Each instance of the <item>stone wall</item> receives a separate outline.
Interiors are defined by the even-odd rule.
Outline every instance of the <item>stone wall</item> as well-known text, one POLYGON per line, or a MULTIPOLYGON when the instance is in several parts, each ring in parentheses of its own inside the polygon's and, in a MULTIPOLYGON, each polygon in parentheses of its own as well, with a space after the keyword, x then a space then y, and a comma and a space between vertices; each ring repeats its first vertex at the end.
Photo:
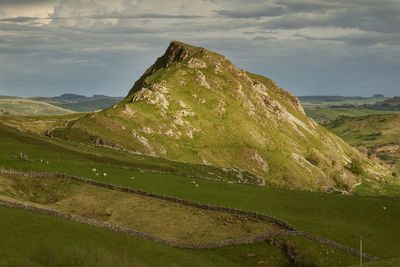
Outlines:
MULTIPOLYGON (((132 229, 114 225, 79 216, 50 209, 0 199, 0 206, 23 209, 32 212, 91 225, 97 227, 102 228, 129 235, 146 239, 176 248, 199 249, 211 249, 233 245, 258 243, 278 237, 287 236, 299 236, 346 252, 357 256, 361 256, 358 250, 307 232, 297 231, 295 228, 283 221, 274 217, 249 211, 212 205, 208 205, 168 196, 156 194, 140 190, 104 183, 81 177, 68 175, 59 173, 41 172, 22 172, 9 169, 0 168, 0 174, 7 175, 13 175, 31 177, 52 177, 72 180, 112 190, 117 190, 123 192, 151 197, 202 209, 225 212, 233 214, 242 215, 274 223, 280 225, 284 230, 269 231, 257 236, 234 240, 225 240, 209 243, 188 243, 163 239, 150 234, 132 229)), ((370 260, 377 260, 380 258, 363 252, 363 258, 370 260)))

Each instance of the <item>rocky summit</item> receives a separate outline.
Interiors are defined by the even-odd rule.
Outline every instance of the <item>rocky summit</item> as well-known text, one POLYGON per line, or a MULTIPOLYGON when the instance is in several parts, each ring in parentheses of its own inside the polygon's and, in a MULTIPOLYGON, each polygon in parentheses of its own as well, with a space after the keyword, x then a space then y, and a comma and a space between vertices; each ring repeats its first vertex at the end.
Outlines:
POLYGON ((208 50, 173 41, 162 56, 146 71, 134 85, 125 99, 111 108, 99 112, 87 114, 78 120, 71 122, 62 130, 55 131, 59 137, 82 142, 90 142, 100 145, 122 148, 134 152, 185 162, 203 164, 248 171, 262 178, 260 184, 270 184, 308 190, 332 190, 351 191, 363 178, 374 179, 381 177, 381 170, 344 142, 306 116, 297 98, 279 87, 277 83, 268 78, 241 70, 225 57, 208 50))

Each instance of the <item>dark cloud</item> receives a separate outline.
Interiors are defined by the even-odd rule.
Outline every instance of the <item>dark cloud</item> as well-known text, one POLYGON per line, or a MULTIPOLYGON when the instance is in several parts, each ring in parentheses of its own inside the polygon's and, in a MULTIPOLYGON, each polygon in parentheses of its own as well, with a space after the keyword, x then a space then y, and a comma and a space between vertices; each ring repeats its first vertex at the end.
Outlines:
POLYGON ((155 13, 140 13, 138 14, 127 15, 121 14, 100 15, 98 16, 91 16, 88 18, 99 19, 140 19, 144 18, 157 19, 185 19, 198 18, 202 17, 202 16, 178 14, 176 15, 165 14, 155 13))
POLYGON ((216 11, 218 14, 232 18, 244 18, 265 17, 270 17, 279 16, 286 13, 287 11, 285 7, 283 6, 277 6, 263 5, 261 6, 243 7, 238 9, 226 10, 220 10, 216 11))

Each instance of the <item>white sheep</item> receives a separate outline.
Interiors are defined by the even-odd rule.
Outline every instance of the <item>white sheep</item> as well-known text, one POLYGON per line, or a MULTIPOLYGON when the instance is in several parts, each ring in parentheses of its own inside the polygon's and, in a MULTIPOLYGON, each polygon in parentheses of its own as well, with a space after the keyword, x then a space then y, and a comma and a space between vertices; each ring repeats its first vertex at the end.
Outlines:
POLYGON ((103 176, 107 176, 107 173, 103 173, 103 176))
POLYGON ((92 171, 95 172, 97 171, 96 168, 93 168, 92 171))

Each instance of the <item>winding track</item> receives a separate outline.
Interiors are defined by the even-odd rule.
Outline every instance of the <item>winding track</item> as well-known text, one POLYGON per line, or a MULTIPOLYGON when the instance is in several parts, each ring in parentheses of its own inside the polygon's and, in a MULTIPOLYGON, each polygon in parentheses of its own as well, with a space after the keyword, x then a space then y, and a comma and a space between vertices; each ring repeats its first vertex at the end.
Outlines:
MULTIPOLYGON (((207 205, 164 195, 160 195, 144 191, 100 182, 86 178, 57 173, 37 172, 22 172, 0 168, 0 174, 7 175, 17 175, 39 177, 53 177, 67 179, 76 181, 112 190, 151 197, 198 208, 203 209, 220 211, 234 214, 245 215, 254 218, 274 223, 284 228, 285 230, 268 231, 260 235, 241 239, 235 239, 226 240, 210 243, 188 243, 163 239, 156 236, 129 228, 119 226, 55 210, 17 202, 13 201, 0 199, 0 206, 22 209, 27 211, 69 220, 94 226, 137 237, 143 238, 176 248, 197 249, 210 249, 223 247, 232 245, 251 244, 267 241, 280 236, 298 236, 341 250, 360 257, 359 251, 355 249, 328 239, 326 239, 310 233, 296 230, 295 228, 283 221, 274 217, 253 212, 211 205, 207 205)), ((378 260, 378 257, 367 253, 363 253, 363 258, 370 260, 378 260)))

